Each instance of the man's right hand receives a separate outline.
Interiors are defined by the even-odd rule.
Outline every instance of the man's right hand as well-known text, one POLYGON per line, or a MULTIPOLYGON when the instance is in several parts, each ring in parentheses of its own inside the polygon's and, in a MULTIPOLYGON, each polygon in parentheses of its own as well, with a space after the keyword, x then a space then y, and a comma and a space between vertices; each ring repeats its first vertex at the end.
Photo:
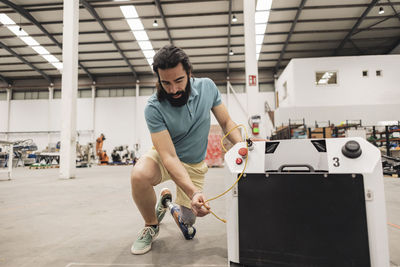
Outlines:
POLYGON ((210 213, 210 207, 208 203, 205 203, 205 198, 203 194, 202 193, 198 193, 194 195, 191 202, 191 208, 194 214, 198 217, 202 217, 210 213))

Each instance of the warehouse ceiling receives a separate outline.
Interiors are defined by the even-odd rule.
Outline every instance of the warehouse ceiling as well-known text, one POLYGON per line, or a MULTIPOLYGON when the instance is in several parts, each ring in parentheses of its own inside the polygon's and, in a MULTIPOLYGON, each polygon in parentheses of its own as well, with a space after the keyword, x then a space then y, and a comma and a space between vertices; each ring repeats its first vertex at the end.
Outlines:
MULTIPOLYGON (((191 58, 195 72, 208 73, 222 73, 226 78, 231 72, 243 73, 245 66, 244 42, 243 0, 201 0, 185 1, 163 0, 130 0, 126 1, 82 0, 80 5, 79 44, 79 76, 94 80, 119 75, 131 76, 136 79, 153 73, 151 68, 121 10, 120 6, 134 5, 155 51, 167 44, 172 43, 184 49, 191 58), (232 22, 233 15, 237 18, 237 22, 232 22), (156 19, 158 26, 152 26, 156 19)), ((395 51, 400 42, 400 0, 337 0, 333 1, 319 0, 273 0, 268 22, 258 62, 260 76, 265 72, 272 82, 274 73, 279 73, 292 58, 306 58, 313 57, 387 54, 395 51)), ((0 15, 5 14, 15 22, 20 31, 24 31, 60 62, 62 59, 62 36, 63 0, 0 0, 0 15)), ((0 85, 10 84, 22 79, 41 79, 49 83, 62 76, 55 64, 51 64, 13 33, 7 26, 0 23, 0 85)))

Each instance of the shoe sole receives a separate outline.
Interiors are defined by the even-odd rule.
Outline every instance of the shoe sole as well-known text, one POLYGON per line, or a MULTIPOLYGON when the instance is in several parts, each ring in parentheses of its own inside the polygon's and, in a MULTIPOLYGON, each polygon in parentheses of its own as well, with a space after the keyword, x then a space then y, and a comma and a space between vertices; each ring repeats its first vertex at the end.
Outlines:
POLYGON ((133 247, 131 249, 131 253, 135 255, 142 255, 146 253, 151 250, 152 246, 152 243, 157 239, 159 232, 157 232, 155 236, 154 236, 150 245, 141 250, 134 250, 132 249, 133 247))

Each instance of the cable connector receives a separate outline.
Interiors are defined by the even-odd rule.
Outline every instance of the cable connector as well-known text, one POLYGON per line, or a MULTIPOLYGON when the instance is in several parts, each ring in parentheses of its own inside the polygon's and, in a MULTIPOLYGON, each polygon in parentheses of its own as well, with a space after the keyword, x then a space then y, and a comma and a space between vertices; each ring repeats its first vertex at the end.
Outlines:
POLYGON ((247 146, 248 150, 251 151, 254 149, 253 141, 249 138, 247 140, 246 138, 247 146))

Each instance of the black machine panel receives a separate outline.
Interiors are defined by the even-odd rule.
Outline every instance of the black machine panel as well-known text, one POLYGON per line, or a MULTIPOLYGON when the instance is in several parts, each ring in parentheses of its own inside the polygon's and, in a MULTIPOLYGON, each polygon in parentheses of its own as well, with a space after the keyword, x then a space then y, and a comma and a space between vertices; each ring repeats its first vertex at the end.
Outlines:
POLYGON ((359 174, 354 178, 349 174, 331 174, 309 173, 271 173, 268 178, 263 174, 249 174, 240 180, 238 186, 239 198, 239 257, 240 263, 249 266, 282 267, 286 266, 301 267, 366 267, 371 266, 370 261, 364 190, 363 176, 359 174))

